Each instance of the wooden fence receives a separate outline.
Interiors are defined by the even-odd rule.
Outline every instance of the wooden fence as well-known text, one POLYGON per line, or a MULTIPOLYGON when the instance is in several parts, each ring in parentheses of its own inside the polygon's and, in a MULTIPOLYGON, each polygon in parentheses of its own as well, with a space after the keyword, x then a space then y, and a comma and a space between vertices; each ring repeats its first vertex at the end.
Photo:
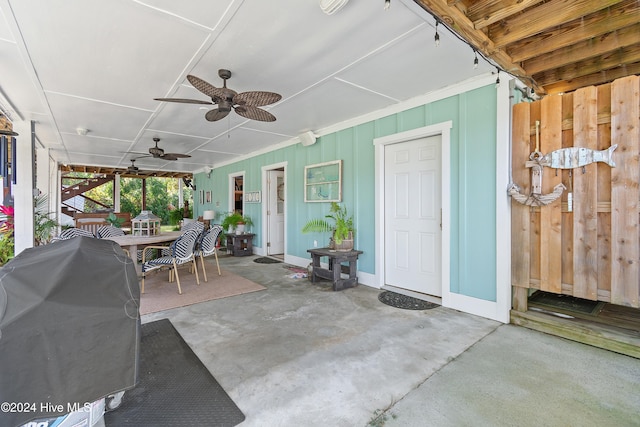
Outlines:
POLYGON ((551 193, 555 185, 562 183, 567 187, 560 199, 546 206, 530 207, 512 200, 512 285, 514 289, 513 309, 526 310, 526 297, 530 288, 633 307, 640 307, 640 231, 639 226, 640 188, 640 76, 630 76, 599 87, 587 87, 568 94, 548 96, 537 102, 514 104, 512 128, 512 167, 514 183, 519 185, 523 194, 531 193, 531 169, 524 165, 536 146, 536 122, 539 122, 539 151, 545 155, 561 148, 582 147, 594 150, 604 150, 615 144, 619 145, 613 154, 616 168, 600 162, 574 169, 552 169, 544 166, 542 177, 542 194, 551 193), (570 211, 568 202, 569 192, 574 197, 570 211))

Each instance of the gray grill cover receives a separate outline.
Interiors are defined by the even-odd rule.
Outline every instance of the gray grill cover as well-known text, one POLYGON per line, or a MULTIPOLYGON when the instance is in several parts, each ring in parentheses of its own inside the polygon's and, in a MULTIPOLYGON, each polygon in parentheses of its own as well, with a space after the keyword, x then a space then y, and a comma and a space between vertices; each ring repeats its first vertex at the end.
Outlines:
POLYGON ((140 336, 139 306, 140 292, 135 266, 118 245, 111 241, 84 237, 75 238, 25 250, 0 270, 0 402, 33 403, 37 412, 0 412, 0 426, 20 425, 32 419, 61 416, 65 413, 41 411, 41 404, 63 405, 92 402, 115 392, 134 387, 137 381, 138 355, 140 336))

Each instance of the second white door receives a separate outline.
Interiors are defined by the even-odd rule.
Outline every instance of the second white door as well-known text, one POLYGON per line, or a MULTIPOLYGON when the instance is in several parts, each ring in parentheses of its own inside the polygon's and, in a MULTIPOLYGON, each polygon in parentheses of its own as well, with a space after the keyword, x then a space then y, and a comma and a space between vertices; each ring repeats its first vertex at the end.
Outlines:
POLYGON ((385 284, 426 294, 442 297, 441 272, 441 247, 442 237, 441 222, 441 135, 427 137, 385 146, 385 209, 385 284))
POLYGON ((268 199, 267 220, 268 224, 267 249, 267 255, 284 254, 284 227, 285 223, 284 204, 285 197, 284 186, 284 171, 278 170, 271 170, 267 172, 268 186, 269 190, 268 199))

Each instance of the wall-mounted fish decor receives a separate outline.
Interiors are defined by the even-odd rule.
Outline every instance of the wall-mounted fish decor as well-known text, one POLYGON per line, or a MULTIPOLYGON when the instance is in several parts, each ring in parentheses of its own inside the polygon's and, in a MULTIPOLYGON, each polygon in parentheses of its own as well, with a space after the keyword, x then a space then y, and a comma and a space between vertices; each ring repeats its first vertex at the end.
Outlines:
POLYGON ((531 154, 530 160, 540 165, 556 169, 571 169, 583 167, 592 163, 599 162, 603 162, 607 164, 611 167, 616 167, 613 157, 613 153, 618 145, 616 144, 607 149, 599 151, 581 147, 574 147, 559 149, 545 155, 537 151, 531 154))
MULTIPOLYGON (((582 168, 585 173, 585 166, 597 162, 603 162, 612 167, 616 166, 613 160, 613 153, 617 147, 617 143, 605 150, 595 150, 579 147, 563 148, 544 155, 539 150, 539 132, 540 122, 536 120, 536 144, 535 151, 530 154, 529 161, 525 161, 525 166, 531 169, 531 195, 523 195, 519 186, 513 182, 508 188, 508 194, 520 203, 530 206, 542 206, 547 205, 558 199, 566 188, 562 183, 555 186, 552 193, 546 194, 541 194, 543 167, 549 167, 555 169, 567 169, 582 168)), ((568 195, 568 210, 572 211, 572 191, 568 195)))

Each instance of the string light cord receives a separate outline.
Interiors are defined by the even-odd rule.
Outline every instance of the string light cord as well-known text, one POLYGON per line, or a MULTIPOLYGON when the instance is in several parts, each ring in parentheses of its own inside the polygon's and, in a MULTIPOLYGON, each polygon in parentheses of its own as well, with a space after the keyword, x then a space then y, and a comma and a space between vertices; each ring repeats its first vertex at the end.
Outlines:
POLYGON ((478 55, 488 64, 496 68, 497 80, 496 84, 499 84, 499 73, 502 72, 513 77, 514 78, 526 81, 532 88, 537 85, 531 77, 527 76, 520 76, 501 67, 493 60, 485 56, 485 54, 479 49, 473 45, 449 27, 449 25, 440 19, 428 10, 422 9, 434 19, 435 23, 435 39, 437 44, 439 44, 440 38, 438 32, 439 25, 443 26, 454 36, 473 50, 474 54, 474 68, 477 68, 478 60, 478 55))

